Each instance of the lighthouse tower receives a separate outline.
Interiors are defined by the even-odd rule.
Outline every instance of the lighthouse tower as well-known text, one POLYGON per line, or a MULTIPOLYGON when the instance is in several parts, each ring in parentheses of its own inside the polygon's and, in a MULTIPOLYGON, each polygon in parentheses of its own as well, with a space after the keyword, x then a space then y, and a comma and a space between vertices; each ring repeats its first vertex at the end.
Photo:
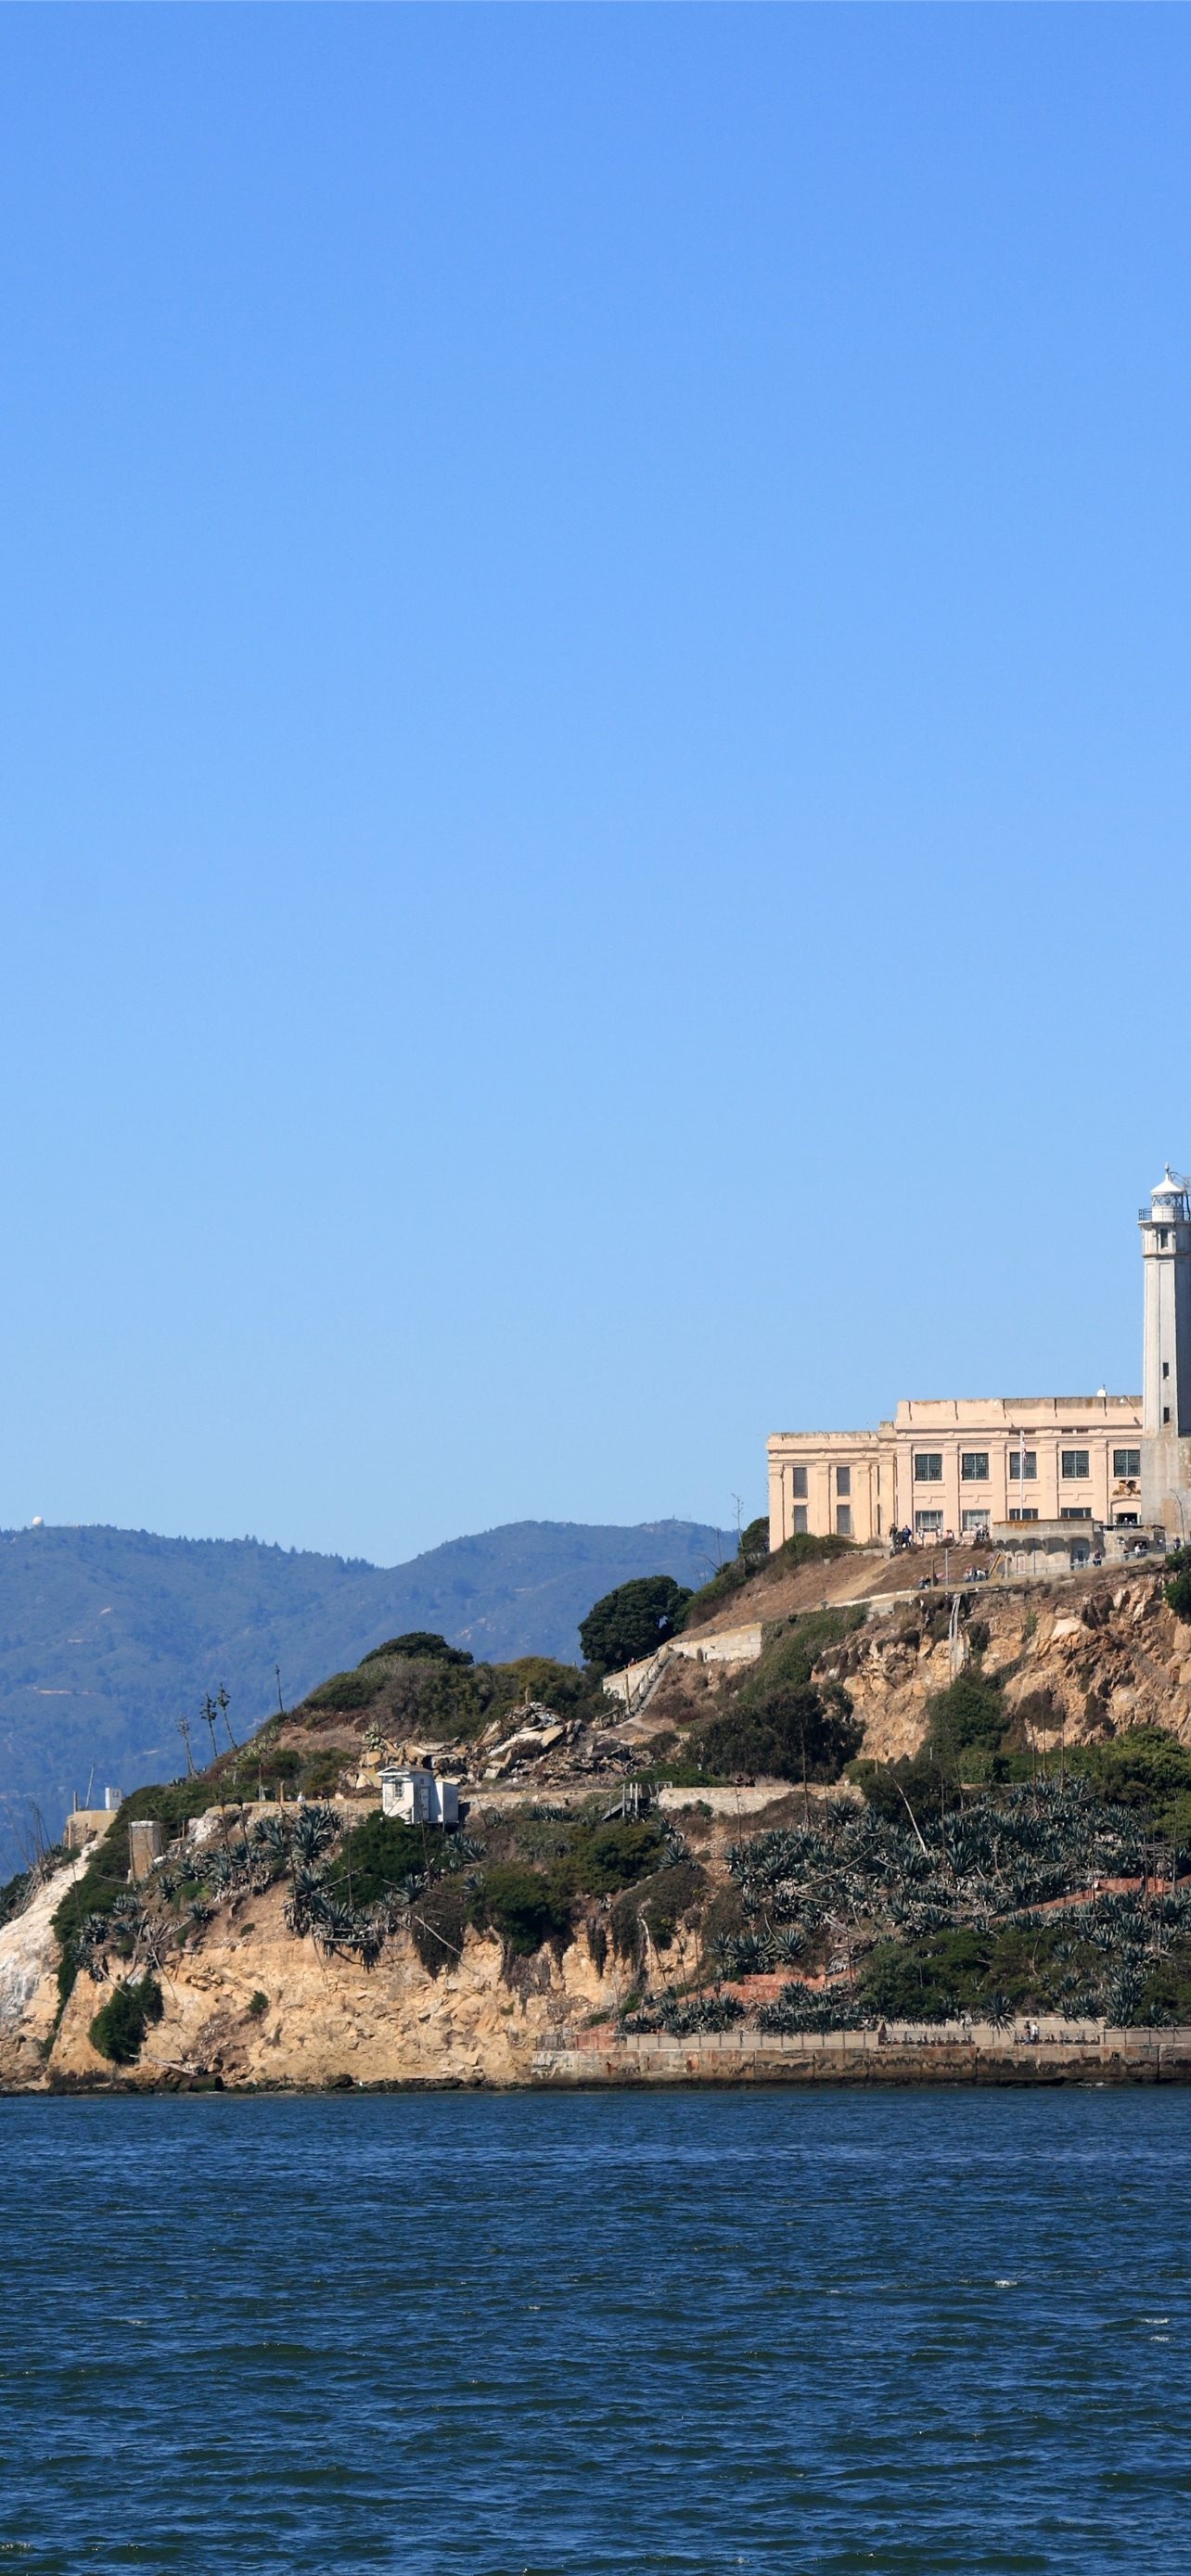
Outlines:
POLYGON ((1164 1525, 1174 1538, 1191 1537, 1191 1186, 1167 1166, 1164 1177, 1152 1192, 1150 1208, 1139 1211, 1144 1274, 1144 1320, 1142 1514, 1144 1521, 1164 1525))

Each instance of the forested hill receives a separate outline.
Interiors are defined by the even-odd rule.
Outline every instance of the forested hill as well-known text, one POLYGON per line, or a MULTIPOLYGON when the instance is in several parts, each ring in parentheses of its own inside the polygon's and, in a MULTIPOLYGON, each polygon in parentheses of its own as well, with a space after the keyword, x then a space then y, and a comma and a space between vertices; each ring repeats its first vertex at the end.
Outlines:
POLYGON ((106 1527, 24 1529, 0 1534, 0 1869, 13 1864, 14 1834, 35 1801, 52 1833, 93 1772, 95 1791, 175 1774, 185 1764, 177 1718, 197 1715, 205 1692, 227 1686, 236 1736, 248 1735, 276 1703, 276 1665, 288 1705, 331 1671, 352 1666, 373 1644, 402 1631, 428 1627, 485 1659, 508 1660, 531 1651, 576 1660, 578 1622, 596 1598, 630 1577, 662 1571, 697 1585, 719 1558, 719 1533, 686 1521, 626 1527, 524 1522, 452 1541, 396 1568, 242 1541, 170 1539, 106 1527))

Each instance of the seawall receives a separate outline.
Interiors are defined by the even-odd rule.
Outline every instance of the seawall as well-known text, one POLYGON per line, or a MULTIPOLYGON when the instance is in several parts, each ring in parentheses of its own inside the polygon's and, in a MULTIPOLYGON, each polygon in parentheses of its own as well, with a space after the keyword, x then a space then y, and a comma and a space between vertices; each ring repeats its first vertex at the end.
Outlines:
POLYGON ((705 2084, 1023 2085, 1191 2083, 1191 2029, 1106 2030, 1096 2035, 1036 2042, 978 2025, 965 2033, 944 2027, 937 2035, 911 2040, 865 2032, 769 2036, 739 2030, 684 2039, 656 2034, 592 2041, 562 2035, 537 2048, 531 2062, 531 2081, 550 2086, 705 2084))

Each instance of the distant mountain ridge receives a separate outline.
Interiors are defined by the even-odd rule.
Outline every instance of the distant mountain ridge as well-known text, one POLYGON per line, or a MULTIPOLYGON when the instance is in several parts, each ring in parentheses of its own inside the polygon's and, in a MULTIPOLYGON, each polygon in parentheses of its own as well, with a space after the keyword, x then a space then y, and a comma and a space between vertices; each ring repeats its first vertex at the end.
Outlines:
POLYGON ((0 1874, 16 1866, 20 1830, 34 1803, 51 1835, 93 1775, 94 1792, 176 1774, 185 1764, 178 1717, 196 1718, 205 1692, 226 1684, 236 1736, 247 1736, 277 1702, 276 1666, 287 1705, 388 1635, 415 1628, 434 1628, 481 1659, 506 1660, 530 1651, 576 1660, 578 1622, 598 1596, 633 1576, 663 1571, 696 1586, 719 1558, 721 1533, 690 1521, 670 1520, 626 1527, 526 1521, 450 1541, 396 1568, 241 1540, 173 1539, 101 1526, 32 1528, 0 1533, 0 1874))

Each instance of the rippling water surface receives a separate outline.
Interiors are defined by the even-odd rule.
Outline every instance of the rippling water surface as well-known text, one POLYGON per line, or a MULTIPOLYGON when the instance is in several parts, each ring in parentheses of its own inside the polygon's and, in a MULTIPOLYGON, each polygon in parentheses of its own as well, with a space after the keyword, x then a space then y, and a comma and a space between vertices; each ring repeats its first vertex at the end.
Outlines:
POLYGON ((590 2576, 648 2570, 962 2571, 1191 2569, 1191 2371, 1188 2367, 1191 2093, 1066 2094, 794 2093, 0 2101, 5 2240, 0 2275, 0 2569, 399 2571, 404 2576, 590 2576))

